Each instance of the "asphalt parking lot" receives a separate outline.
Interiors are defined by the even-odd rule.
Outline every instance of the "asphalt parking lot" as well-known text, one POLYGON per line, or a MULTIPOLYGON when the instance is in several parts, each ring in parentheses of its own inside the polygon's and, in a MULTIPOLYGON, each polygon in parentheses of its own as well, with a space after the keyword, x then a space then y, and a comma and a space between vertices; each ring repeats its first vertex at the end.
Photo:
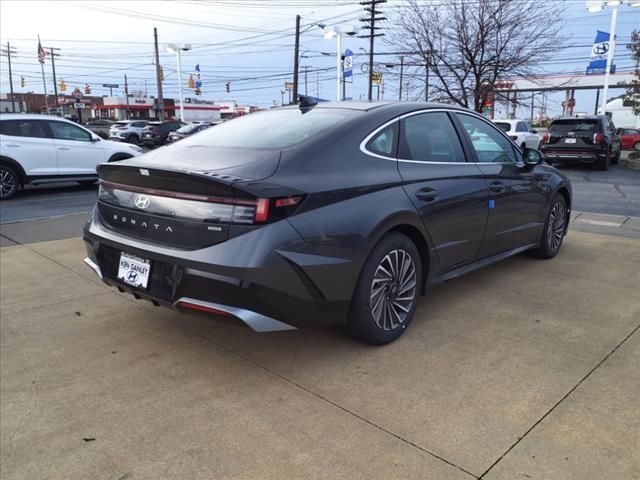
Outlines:
POLYGON ((571 229, 559 256, 547 262, 522 255, 434 288, 422 300, 411 328, 399 341, 384 347, 369 347, 353 341, 337 328, 258 334, 239 324, 212 317, 184 315, 140 301, 104 286, 82 262, 85 250, 78 235, 96 188, 36 189, 2 205, 0 264, 0 478, 5 479, 255 479, 259 478, 598 479, 640 479, 640 301, 640 181, 633 172, 615 168, 605 173, 569 167, 576 201, 571 229), (622 208, 588 209, 590 199, 622 208))

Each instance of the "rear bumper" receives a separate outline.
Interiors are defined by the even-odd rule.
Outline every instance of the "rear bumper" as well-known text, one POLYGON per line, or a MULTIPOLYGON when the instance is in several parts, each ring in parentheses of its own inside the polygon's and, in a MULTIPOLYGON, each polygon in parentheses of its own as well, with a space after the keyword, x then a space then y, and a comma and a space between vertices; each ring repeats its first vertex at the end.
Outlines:
POLYGON ((141 141, 144 145, 157 146, 163 145, 166 141, 167 140, 164 140, 160 137, 145 137, 143 136, 141 141))
POLYGON ((351 295, 360 270, 360 262, 364 260, 364 252, 354 252, 355 259, 334 257, 335 252, 320 252, 317 247, 303 242, 287 221, 276 222, 263 228, 206 248, 197 250, 183 250, 155 245, 125 236, 106 228, 95 215, 85 227, 84 237, 87 253, 86 264, 107 284, 158 305, 174 308, 183 311, 194 310, 223 312, 242 321, 257 331, 270 331, 320 325, 341 324, 347 321, 351 295), (123 250, 151 261, 149 287, 145 289, 129 286, 116 278, 120 255, 123 250), (329 290, 323 286, 332 280, 345 288, 329 290))
POLYGON ((577 151, 568 152, 564 152, 560 150, 555 151, 553 150, 547 150, 543 149, 542 152, 548 162, 567 163, 596 163, 602 160, 606 160, 607 156, 606 152, 586 151, 581 152, 577 151))

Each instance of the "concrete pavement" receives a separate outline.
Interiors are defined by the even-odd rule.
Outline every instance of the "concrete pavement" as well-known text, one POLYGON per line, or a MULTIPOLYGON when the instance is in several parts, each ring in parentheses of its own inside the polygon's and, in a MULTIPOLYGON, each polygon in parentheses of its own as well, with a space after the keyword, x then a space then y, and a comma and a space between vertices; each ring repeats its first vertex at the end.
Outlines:
POLYGON ((1 363, 0 416, 1 478, 6 479, 318 478, 555 479, 615 478, 619 480, 640 478, 640 377, 639 373, 640 327, 640 245, 635 239, 571 231, 558 258, 546 261, 520 256, 437 287, 422 300, 411 328, 398 342, 382 348, 366 347, 347 338, 340 329, 314 329, 264 334, 215 318, 185 315, 155 307, 104 287, 82 263, 83 247, 78 238, 5 247, 0 252, 0 355, 1 363))

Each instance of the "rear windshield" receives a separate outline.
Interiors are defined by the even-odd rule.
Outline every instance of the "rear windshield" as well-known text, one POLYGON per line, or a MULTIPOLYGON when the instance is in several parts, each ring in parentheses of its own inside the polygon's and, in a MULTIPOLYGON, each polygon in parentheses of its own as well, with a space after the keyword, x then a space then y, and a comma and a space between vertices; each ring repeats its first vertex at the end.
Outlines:
POLYGON ((509 132, 511 129, 511 124, 506 122, 495 122, 496 126, 502 130, 504 132, 509 132))
POLYGON ((363 113, 359 111, 344 109, 328 109, 316 108, 303 113, 298 109, 285 109, 254 113, 225 122, 213 128, 207 129, 195 136, 181 141, 182 145, 189 145, 267 149, 280 149, 289 147, 311 139, 327 129, 338 126, 363 113))
POLYGON ((593 134, 599 132, 597 119, 572 119, 570 120, 562 120, 553 122, 549 129, 549 133, 556 136, 562 136, 570 133, 579 134, 593 134))

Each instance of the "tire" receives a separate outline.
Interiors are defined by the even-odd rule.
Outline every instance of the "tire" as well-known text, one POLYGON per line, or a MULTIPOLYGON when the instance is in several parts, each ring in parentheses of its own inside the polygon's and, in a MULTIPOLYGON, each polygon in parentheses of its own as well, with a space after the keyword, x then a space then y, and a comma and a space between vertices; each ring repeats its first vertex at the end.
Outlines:
POLYGON ((549 259, 555 257, 560 249, 566 232, 567 222, 567 211, 566 202, 562 194, 556 194, 551 201, 551 206, 548 212, 545 220, 545 224, 541 238, 539 247, 531 251, 534 256, 544 259, 549 259))
POLYGON ((14 169, 8 165, 2 164, 0 167, 0 200, 6 200, 11 198, 16 194, 20 187, 20 179, 18 175, 14 169))
POLYGON ((618 150, 614 155, 611 163, 614 164, 618 164, 620 159, 621 154, 621 150, 618 150))
POLYGON ((403 234, 392 232, 383 237, 369 254, 359 278, 352 300, 348 323, 348 330, 353 337, 363 342, 375 345, 382 345, 392 342, 402 335, 414 316, 422 283, 422 267, 420 255, 413 241, 403 234))
POLYGON ((139 139, 138 135, 134 134, 128 134, 125 138, 125 142, 137 145, 140 143, 140 139, 139 139))
POLYGON ((633 145, 633 149, 637 151, 640 151, 640 141, 638 142, 637 142, 633 145))
POLYGON ((597 169, 603 171, 607 171, 609 168, 610 163, 610 159, 608 155, 607 155, 605 159, 601 160, 597 163, 597 169))

